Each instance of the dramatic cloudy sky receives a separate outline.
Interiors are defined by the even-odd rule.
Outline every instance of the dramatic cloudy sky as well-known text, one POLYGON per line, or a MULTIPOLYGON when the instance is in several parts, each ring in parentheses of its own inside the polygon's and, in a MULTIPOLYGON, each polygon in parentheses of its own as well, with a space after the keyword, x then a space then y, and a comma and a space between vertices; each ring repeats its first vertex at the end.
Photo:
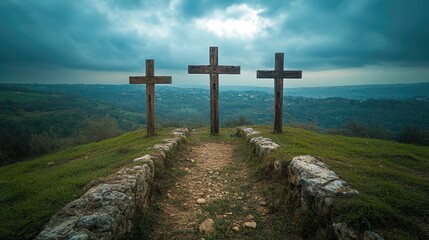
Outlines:
POLYGON ((156 75, 172 75, 174 85, 193 84, 208 84, 208 75, 187 75, 187 64, 208 65, 208 46, 219 46, 219 65, 241 65, 242 75, 221 75, 221 84, 272 86, 272 80, 256 80, 256 69, 273 69, 275 52, 285 52, 285 69, 303 69, 303 79, 286 81, 288 86, 313 86, 392 83, 429 82, 429 1, 425 0, 253 0, 242 1, 220 0, 0 0, 0 82, 73 83, 106 83, 127 84, 129 75, 144 74, 144 60, 150 58, 155 59, 156 75))

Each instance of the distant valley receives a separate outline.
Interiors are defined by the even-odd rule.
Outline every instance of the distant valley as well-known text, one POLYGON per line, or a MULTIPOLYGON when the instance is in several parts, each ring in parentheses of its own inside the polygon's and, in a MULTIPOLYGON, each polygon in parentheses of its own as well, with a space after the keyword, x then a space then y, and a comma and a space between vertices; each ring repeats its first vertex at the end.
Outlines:
MULTIPOLYGON (((0 84, 0 159, 3 163, 25 158, 44 153, 67 146, 100 140, 143 127, 146 122, 145 86, 131 85, 81 85, 0 84)), ((402 85, 387 85, 285 89, 283 122, 290 125, 328 133, 386 139, 423 144, 429 143, 429 84, 406 84, 402 85), (405 133, 413 133, 408 141, 400 137, 405 133)), ((195 128, 209 125, 209 89, 196 87, 187 88, 156 86, 156 127, 184 127, 195 128)), ((273 94, 271 88, 222 86, 219 98, 221 127, 232 127, 245 124, 271 125, 273 120, 273 94)))
MULTIPOLYGON (((333 86, 331 87, 316 87, 294 88, 285 88, 283 93, 287 96, 297 96, 313 98, 318 98, 337 97, 362 100, 367 99, 402 99, 423 96, 429 96, 429 83, 415 83, 411 84, 390 84, 368 85, 333 86)), ((259 91, 269 93, 273 93, 273 88, 269 87, 231 86, 222 86, 220 90, 223 91, 259 91)), ((200 85, 187 85, 182 88, 197 88, 208 89, 208 86, 200 85)))

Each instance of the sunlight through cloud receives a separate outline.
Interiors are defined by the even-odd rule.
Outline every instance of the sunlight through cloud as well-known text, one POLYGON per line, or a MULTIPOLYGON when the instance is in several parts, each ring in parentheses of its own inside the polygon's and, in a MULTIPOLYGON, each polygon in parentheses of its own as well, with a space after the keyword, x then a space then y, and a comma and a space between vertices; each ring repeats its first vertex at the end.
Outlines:
POLYGON ((265 34, 265 29, 269 28, 273 26, 273 20, 259 16, 265 10, 253 8, 245 4, 241 4, 239 5, 232 5, 223 11, 219 10, 215 11, 214 16, 202 18, 195 21, 198 28, 206 30, 213 33, 219 37, 248 39, 252 39, 265 34))

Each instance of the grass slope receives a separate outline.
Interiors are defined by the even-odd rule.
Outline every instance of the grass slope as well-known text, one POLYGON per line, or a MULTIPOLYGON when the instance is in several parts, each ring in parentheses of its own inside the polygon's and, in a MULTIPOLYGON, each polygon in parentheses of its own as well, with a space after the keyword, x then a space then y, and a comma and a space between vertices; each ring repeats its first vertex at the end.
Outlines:
MULTIPOLYGON (((308 154, 320 157, 343 179, 348 182, 361 193, 358 197, 341 203, 341 219, 366 229, 372 229, 380 233, 387 239, 429 239, 429 148, 378 140, 320 134, 302 129, 285 128, 282 135, 273 135, 271 127, 252 126, 261 131, 263 136, 271 138, 282 146, 277 152, 269 156, 266 160, 271 161, 278 159, 286 163, 296 156, 308 154)), ((32 238, 57 210, 83 193, 82 187, 94 179, 112 174, 132 159, 148 152, 148 148, 168 135, 172 129, 158 130, 159 135, 153 138, 146 138, 144 131, 132 132, 113 139, 86 145, 68 148, 62 151, 25 162, 17 163, 0 168, 0 239, 15 239, 32 238), (54 162, 54 166, 48 166, 48 162, 54 162)), ((231 137, 232 129, 221 129, 220 136, 210 136, 209 129, 200 129, 190 138, 191 144, 203 141, 236 141, 231 137)))
POLYGON ((271 138, 281 146, 280 150, 271 156, 270 160, 279 159, 287 163, 294 157, 300 155, 311 155, 323 158, 330 167, 343 179, 349 183, 361 193, 357 199, 343 201, 341 208, 342 220, 347 219, 352 224, 364 229, 373 229, 379 232, 387 239, 429 239, 429 147, 401 144, 388 141, 320 134, 302 129, 290 128, 283 128, 283 134, 273 135, 271 127, 254 126, 255 129, 261 131, 263 136, 271 138))
POLYGON ((51 216, 62 207, 69 202, 83 194, 83 187, 92 180, 112 174, 135 158, 150 152, 150 147, 159 142, 170 134, 171 129, 164 129, 157 132, 158 136, 151 138, 145 137, 146 132, 141 130, 125 134, 116 138, 90 144, 68 148, 59 152, 24 162, 17 163, 0 168, 0 239, 23 239, 34 238, 51 216), (47 164, 53 161, 53 165, 47 164))

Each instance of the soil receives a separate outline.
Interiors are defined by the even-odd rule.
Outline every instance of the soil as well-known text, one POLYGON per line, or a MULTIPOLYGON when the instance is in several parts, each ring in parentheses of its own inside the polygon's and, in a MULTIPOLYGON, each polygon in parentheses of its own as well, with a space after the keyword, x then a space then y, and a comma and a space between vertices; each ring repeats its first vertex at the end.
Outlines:
POLYGON ((150 239, 298 239, 293 232, 293 227, 283 213, 279 214, 273 214, 273 209, 280 204, 280 200, 263 195, 268 189, 263 182, 255 182, 250 175, 248 166, 245 161, 234 153, 239 144, 233 143, 205 142, 195 146, 189 147, 187 156, 180 160, 173 170, 181 173, 174 186, 167 190, 166 196, 157 203, 160 210, 150 239), (210 234, 202 233, 199 228, 200 224, 208 218, 214 219, 214 232, 210 234), (252 227, 256 224, 256 228, 252 227))

